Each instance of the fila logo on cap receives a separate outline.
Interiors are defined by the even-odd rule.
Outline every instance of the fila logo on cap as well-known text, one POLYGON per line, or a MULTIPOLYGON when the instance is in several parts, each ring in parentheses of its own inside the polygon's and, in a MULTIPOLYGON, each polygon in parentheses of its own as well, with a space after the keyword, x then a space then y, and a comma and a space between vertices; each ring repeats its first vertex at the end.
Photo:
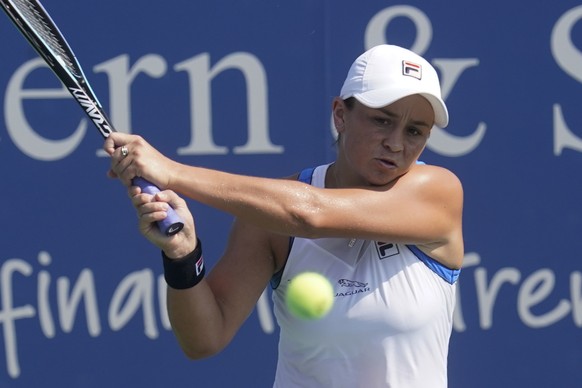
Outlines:
POLYGON ((403 75, 408 76, 410 76, 418 79, 422 79, 422 69, 421 65, 408 61, 404 60, 402 62, 402 69, 403 75))

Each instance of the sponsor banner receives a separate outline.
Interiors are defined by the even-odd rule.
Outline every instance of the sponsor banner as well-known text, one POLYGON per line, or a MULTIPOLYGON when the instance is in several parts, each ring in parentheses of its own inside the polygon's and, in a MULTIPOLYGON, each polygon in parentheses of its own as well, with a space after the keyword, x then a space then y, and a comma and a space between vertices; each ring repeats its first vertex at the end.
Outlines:
MULTIPOLYGON (((174 1, 133 4, 110 0, 91 2, 44 0, 45 5, 75 51, 93 87, 117 129, 140 134, 166 154, 181 162, 258 176, 279 177, 334 160, 334 131, 330 124, 331 99, 337 95, 351 62, 366 49, 380 43, 400 44, 424 56, 438 70, 451 119, 447 129, 434 128, 422 161, 447 167, 459 176, 465 189, 465 265, 460 275, 449 365, 450 387, 576 387, 582 378, 582 259, 576 248, 582 229, 582 109, 582 3, 574 0, 530 4, 521 1, 439 2, 424 0, 401 3, 373 0, 367 2, 228 0, 201 3, 174 1)), ((161 255, 138 234, 134 212, 121 185, 106 177, 109 160, 101 149, 102 137, 69 94, 5 16, 0 14, 0 43, 4 54, 0 63, 0 187, 2 230, 0 237, 0 387, 64 387, 271 386, 275 372, 278 336, 268 289, 232 343, 221 354, 203 361, 187 361, 172 334, 166 312, 161 255)), ((210 270, 223 250, 232 218, 191 202, 205 250, 205 264, 210 270)), ((388 261, 395 244, 377 243, 379 256, 388 261)), ((404 68, 410 76, 418 76, 412 63, 404 68)), ((366 285, 350 284, 353 293, 366 285)))

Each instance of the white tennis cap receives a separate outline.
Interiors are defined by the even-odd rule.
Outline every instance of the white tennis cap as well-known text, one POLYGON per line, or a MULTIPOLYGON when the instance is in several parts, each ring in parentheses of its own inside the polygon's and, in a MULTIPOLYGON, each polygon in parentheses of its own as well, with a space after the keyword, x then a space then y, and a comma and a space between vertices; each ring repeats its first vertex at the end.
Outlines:
POLYGON ((342 100, 353 96, 361 103, 371 108, 378 108, 386 106, 404 97, 416 94, 420 94, 428 100, 433 108, 435 116, 435 124, 444 129, 448 124, 448 111, 441 95, 439 79, 436 71, 430 63, 420 56, 407 49, 392 45, 380 45, 372 48, 357 58, 352 65, 340 93, 342 100))

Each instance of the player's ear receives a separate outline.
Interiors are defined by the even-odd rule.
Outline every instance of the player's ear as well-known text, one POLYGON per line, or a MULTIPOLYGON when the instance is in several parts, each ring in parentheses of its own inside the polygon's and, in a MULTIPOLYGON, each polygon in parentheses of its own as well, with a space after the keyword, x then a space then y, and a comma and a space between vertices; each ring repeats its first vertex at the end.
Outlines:
POLYGON ((344 128, 344 120, 345 114, 347 110, 345 103, 340 97, 335 97, 332 103, 332 117, 334 125, 338 133, 343 132, 344 128))

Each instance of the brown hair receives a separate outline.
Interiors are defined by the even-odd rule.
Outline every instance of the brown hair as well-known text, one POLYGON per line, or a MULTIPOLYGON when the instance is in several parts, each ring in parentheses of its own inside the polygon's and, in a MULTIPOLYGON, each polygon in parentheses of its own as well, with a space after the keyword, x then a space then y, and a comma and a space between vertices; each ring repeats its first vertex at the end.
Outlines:
POLYGON ((343 100, 345 105, 348 110, 352 110, 354 108, 356 101, 355 97, 350 97, 348 98, 343 100))

